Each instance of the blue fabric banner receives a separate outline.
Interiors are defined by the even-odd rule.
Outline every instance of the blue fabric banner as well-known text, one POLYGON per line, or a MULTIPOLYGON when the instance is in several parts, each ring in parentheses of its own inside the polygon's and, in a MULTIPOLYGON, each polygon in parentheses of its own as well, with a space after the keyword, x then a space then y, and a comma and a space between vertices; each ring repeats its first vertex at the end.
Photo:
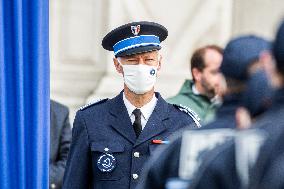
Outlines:
POLYGON ((49 127, 50 121, 49 98, 49 73, 48 20, 48 0, 0 0, 0 189, 48 189, 49 144, 49 127))

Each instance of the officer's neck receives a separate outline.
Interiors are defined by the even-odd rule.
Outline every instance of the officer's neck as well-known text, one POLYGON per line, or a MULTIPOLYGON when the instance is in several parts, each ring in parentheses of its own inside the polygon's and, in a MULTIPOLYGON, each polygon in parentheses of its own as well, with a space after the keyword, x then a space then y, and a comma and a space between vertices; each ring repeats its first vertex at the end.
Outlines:
POLYGON ((129 102, 137 108, 140 108, 151 101, 154 95, 154 87, 151 91, 144 93, 146 94, 136 94, 131 91, 126 87, 124 87, 124 90, 125 96, 129 102))

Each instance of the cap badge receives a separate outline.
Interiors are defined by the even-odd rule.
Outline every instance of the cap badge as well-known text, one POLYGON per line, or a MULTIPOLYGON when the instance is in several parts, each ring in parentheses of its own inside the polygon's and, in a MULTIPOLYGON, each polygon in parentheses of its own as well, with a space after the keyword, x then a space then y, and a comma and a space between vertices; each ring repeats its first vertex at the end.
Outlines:
POLYGON ((138 26, 131 26, 131 30, 134 35, 137 36, 139 34, 140 30, 140 25, 136 25, 138 26))

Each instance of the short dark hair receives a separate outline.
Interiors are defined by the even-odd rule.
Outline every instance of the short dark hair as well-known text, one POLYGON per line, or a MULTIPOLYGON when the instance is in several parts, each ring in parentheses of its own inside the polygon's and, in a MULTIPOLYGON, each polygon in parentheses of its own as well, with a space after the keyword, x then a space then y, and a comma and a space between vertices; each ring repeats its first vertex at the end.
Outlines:
MULTIPOLYGON (((197 68, 200 71, 204 71, 202 70, 206 67, 205 63, 204 56, 207 50, 210 49, 214 50, 218 52, 222 55, 223 55, 223 49, 220 47, 216 45, 209 45, 202 47, 194 51, 194 52, 191 58, 191 74, 193 69, 193 68, 197 68)), ((192 78, 194 81, 194 77, 192 73, 192 78)))

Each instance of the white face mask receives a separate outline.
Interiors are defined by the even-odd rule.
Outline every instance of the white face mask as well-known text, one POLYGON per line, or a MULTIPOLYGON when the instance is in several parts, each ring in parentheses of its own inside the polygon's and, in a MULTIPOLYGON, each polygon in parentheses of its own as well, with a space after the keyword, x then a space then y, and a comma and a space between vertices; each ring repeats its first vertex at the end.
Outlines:
POLYGON ((156 81, 157 75, 157 67, 153 66, 144 65, 140 64, 136 65, 125 65, 119 64, 123 67, 124 77, 124 81, 126 85, 130 90, 136 94, 143 94, 149 91, 153 88, 156 81))

